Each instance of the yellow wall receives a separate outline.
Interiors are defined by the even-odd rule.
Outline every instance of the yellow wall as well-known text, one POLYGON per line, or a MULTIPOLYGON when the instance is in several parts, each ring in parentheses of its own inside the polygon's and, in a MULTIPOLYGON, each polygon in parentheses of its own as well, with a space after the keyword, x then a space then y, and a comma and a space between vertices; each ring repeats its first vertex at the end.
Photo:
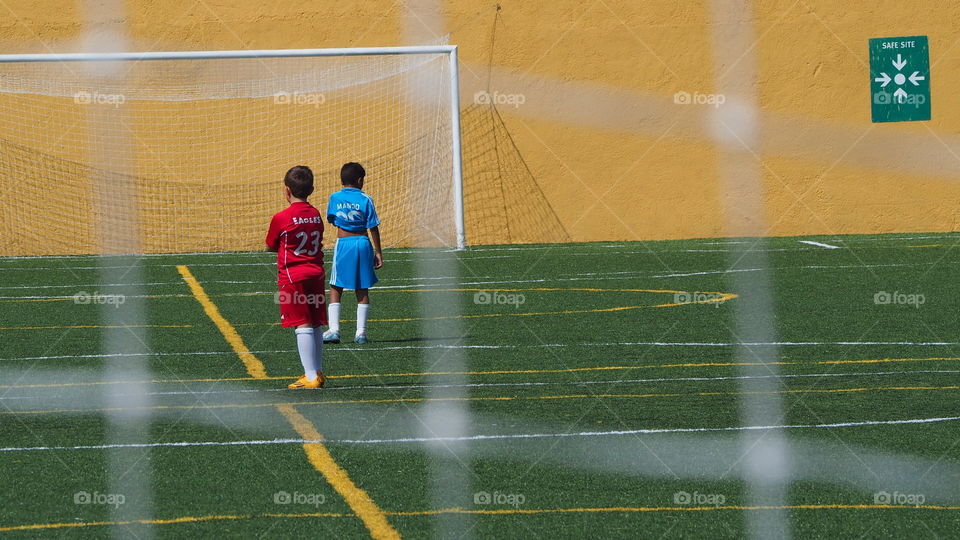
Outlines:
MULTIPOLYGON (((723 235, 722 194, 717 179, 717 153, 707 130, 710 107, 672 103, 676 91, 711 93, 716 75, 708 0, 598 0, 504 1, 499 13, 488 0, 440 0, 439 28, 416 27, 424 18, 410 13, 410 6, 431 6, 431 1, 370 0, 361 2, 294 0, 279 2, 207 0, 127 0, 127 12, 112 22, 128 31, 131 48, 145 50, 337 47, 407 44, 409 38, 453 31, 451 42, 460 45, 462 94, 465 106, 484 88, 506 95, 522 94, 523 105, 498 107, 507 131, 572 241, 706 237, 723 235)), ((758 38, 755 48, 744 52, 758 67, 758 95, 763 133, 762 167, 770 235, 865 233, 958 230, 960 222, 956 201, 960 198, 960 104, 952 95, 960 80, 960 53, 955 26, 960 17, 960 2, 925 1, 754 0, 752 13, 742 18, 758 38), (933 120, 927 123, 870 124, 867 40, 872 37, 918 34, 930 35, 933 120), (902 140, 917 153, 878 151, 902 140)), ((6 0, 0 7, 0 50, 38 52, 74 50, 83 29, 81 4, 68 1, 6 0)), ((503 237, 485 231, 473 242, 503 241, 503 237)))

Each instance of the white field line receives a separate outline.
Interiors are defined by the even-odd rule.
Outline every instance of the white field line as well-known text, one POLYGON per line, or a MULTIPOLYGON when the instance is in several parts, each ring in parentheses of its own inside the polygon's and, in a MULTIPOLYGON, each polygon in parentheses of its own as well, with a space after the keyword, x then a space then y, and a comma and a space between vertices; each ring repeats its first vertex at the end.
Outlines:
MULTIPOLYGON (((621 275, 632 277, 639 277, 644 276, 654 278, 663 278, 692 276, 716 274, 729 274, 743 272, 759 271, 749 267, 748 269, 732 269, 697 271, 693 270, 668 274, 661 274, 657 272, 643 271, 627 271, 578 273, 560 274, 560 276, 591 277, 603 278, 604 276, 621 275)), ((813 269, 860 269, 875 268, 929 266, 937 264, 933 262, 923 262, 919 263, 900 263, 878 264, 848 265, 807 265, 783 267, 773 267, 772 270, 813 269)))
MULTIPOLYGON (((69 266, 65 265, 54 267, 36 267, 28 266, 6 267, 0 266, 0 271, 11 271, 18 270, 22 271, 45 270, 99 270, 100 268, 111 269, 130 269, 131 265, 97 266, 69 266)), ((195 263, 189 265, 192 267, 223 267, 246 266, 253 266, 276 267, 276 261, 268 262, 244 263, 195 263)), ((150 264, 149 268, 157 268, 170 267, 175 268, 179 264, 162 264, 156 265, 150 264)))
MULTIPOLYGON (((533 245, 529 246, 501 247, 492 246, 488 247, 481 246, 471 247, 467 251, 458 250, 450 250, 439 248, 419 248, 387 249, 388 255, 399 254, 430 254, 452 252, 467 254, 471 252, 500 251, 518 251, 542 249, 550 249, 556 246, 544 246, 533 245)), ((247 251, 221 252, 188 252, 137 254, 131 254, 137 258, 189 257, 218 257, 231 256, 270 257, 263 251, 247 251)), ((39 256, 0 256, 0 261, 44 260, 48 259, 59 260, 69 259, 86 260, 91 260, 96 257, 108 258, 113 257, 126 257, 130 255, 43 255, 39 256)), ((331 254, 333 250, 325 249, 324 254, 331 254)), ((620 244, 612 247, 626 247, 620 244)), ((605 245, 597 247, 611 247, 605 245)))
MULTIPOLYGON (((64 265, 55 267, 38 267, 30 266, 4 267, 0 266, 0 271, 8 271, 19 270, 23 271, 46 270, 97 270, 101 268, 114 269, 129 269, 130 265, 102 266, 104 267, 90 266, 70 266, 64 265)), ((246 266, 253 266, 276 267, 276 261, 269 261, 267 262, 245 263, 192 263, 189 267, 223 267, 246 266)), ((451 259, 445 258, 427 258, 421 259, 415 258, 403 259, 387 258, 384 262, 390 262, 437 261, 446 261, 451 259)), ((465 257, 459 257, 455 260, 503 259, 515 258, 513 256, 507 255, 497 255, 493 256, 465 257)), ((175 267, 179 264, 152 264, 148 267, 154 268, 175 267)))
MULTIPOLYGON (((117 357, 136 357, 141 356, 152 357, 175 356, 195 356, 218 355, 235 355, 235 351, 191 351, 189 352, 167 352, 133 353, 88 354, 72 355, 40 356, 15 358, 0 358, 0 362, 8 361, 27 360, 44 360, 77 359, 108 358, 117 357)), ((261 351, 250 351, 254 354, 287 353, 295 353, 295 350, 265 350, 261 351)))
POLYGON ((886 346, 890 345, 903 346, 958 346, 960 342, 921 342, 899 341, 813 341, 797 342, 786 341, 782 342, 675 342, 629 342, 613 343, 579 344, 585 346, 659 346, 670 347, 674 346, 685 347, 726 347, 739 345, 750 346, 886 346))
MULTIPOLYGON (((613 254, 633 254, 640 255, 659 254, 682 253, 753 253, 780 252, 818 251, 812 248, 776 248, 754 249, 739 249, 735 250, 711 248, 712 249, 697 249, 661 250, 631 251, 620 251, 608 252, 601 254, 605 256, 613 254)), ((581 253, 575 252, 568 253, 564 251, 563 256, 597 256, 597 252, 585 252, 581 253)))
POLYGON ((766 269, 754 268, 748 269, 737 269, 714 271, 706 271, 686 273, 680 273, 656 275, 650 276, 652 278, 664 278, 683 277, 718 274, 728 274, 750 272, 764 271, 766 269))
MULTIPOLYGON (((466 282, 468 283, 397 285, 376 287, 381 290, 402 289, 421 289, 427 291, 431 289, 443 290, 442 287, 460 287, 469 285, 488 284, 500 284, 504 282, 493 282, 489 283, 479 282, 466 282)), ((32 295, 0 296, 0 300, 72 300, 76 298, 76 294, 72 295, 32 295)), ((238 296, 242 297, 253 296, 275 296, 277 291, 256 291, 214 293, 210 295, 216 297, 238 296)), ((124 298, 194 298, 190 293, 154 293, 153 294, 131 295, 124 295, 124 298)), ((100 302, 92 302, 88 301, 84 303, 77 302, 81 305, 91 305, 98 306, 100 302)), ((100 291, 88 291, 88 293, 97 293, 100 291)))
MULTIPOLYGON (((529 246, 513 246, 509 247, 499 246, 492 246, 488 247, 480 246, 471 246, 467 248, 466 252, 477 252, 500 251, 526 251, 548 249, 552 249, 557 246, 549 246, 531 245, 529 246)), ((459 252, 456 250, 447 250, 447 252, 459 252)), ((608 247, 606 246, 597 246, 600 247, 608 247)), ((461 253, 464 251, 458 251, 461 253)))
MULTIPOLYGON (((621 342, 577 343, 567 344, 559 343, 528 345, 452 345, 440 344, 434 345, 376 346, 352 347, 348 346, 331 348, 335 351, 385 351, 435 349, 478 349, 501 350, 543 348, 589 347, 730 347, 738 345, 757 346, 792 346, 799 347, 842 346, 904 346, 927 347, 947 347, 960 346, 960 342, 921 342, 899 341, 826 341, 822 342, 750 342, 744 343, 722 342, 621 342)), ((216 355, 234 355, 232 351, 193 351, 189 352, 141 353, 131 354, 88 354, 0 358, 0 362, 104 358, 120 356, 193 356, 216 355)), ((295 354, 296 350, 267 350, 265 351, 250 351, 255 354, 295 354)))
MULTIPOLYGON (((378 289, 415 288, 474 285, 522 284, 587 281, 622 280, 638 277, 661 278, 669 278, 708 275, 721 275, 759 271, 759 269, 749 268, 745 269, 711 270, 664 274, 646 271, 625 271, 598 273, 594 272, 567 274, 560 274, 568 277, 515 280, 490 280, 490 276, 481 276, 472 279, 488 280, 482 281, 439 283, 412 283, 408 285, 386 285, 374 287, 378 289)), ((774 267, 773 270, 804 269, 855 269, 928 266, 939 264, 932 262, 922 263, 903 263, 856 265, 808 265, 788 267, 774 267)), ((0 290, 11 289, 43 289, 117 286, 117 284, 97 284, 19 286, 1 286, 0 290)), ((273 284, 275 280, 205 280, 204 283, 228 284, 273 284)), ((431 278, 392 278, 383 282, 440 280, 456 278, 443 276, 431 278)), ((40 299, 44 298, 59 299, 71 298, 62 296, 4 296, 0 299, 40 299)), ((150 286, 183 285, 177 282, 134 283, 134 285, 150 286)))
POLYGON ((960 239, 960 236, 953 234, 945 234, 943 235, 908 236, 891 236, 879 238, 835 238, 830 241, 845 243, 862 242, 879 242, 891 240, 898 241, 930 239, 960 239))
MULTIPOLYGON (((931 266, 944 263, 930 262, 923 263, 895 263, 883 264, 861 265, 807 265, 795 267, 801 269, 848 269, 871 268, 903 267, 924 266, 931 266)), ((778 270, 782 268, 774 268, 778 270)))
MULTIPOLYGON (((85 284, 53 285, 29 285, 7 286, 0 286, 0 290, 43 289, 57 289, 115 287, 127 286, 131 284, 103 283, 89 283, 85 284)), ((205 280, 204 283, 211 284, 274 284, 277 280, 205 280)), ((388 281, 417 281, 440 280, 451 280, 456 278, 449 276, 441 276, 443 277, 423 278, 392 278, 388 281)), ((157 282, 137 283, 132 285, 139 286, 175 286, 182 287, 183 281, 178 282, 157 282)), ((493 279, 489 276, 478 276, 474 279, 493 279)), ((4 298, 17 298, 15 297, 1 297, 4 298)))
MULTIPOLYGON (((121 283, 92 283, 90 284, 49 285, 29 285, 7 286, 0 286, 0 290, 40 289, 65 289, 87 287, 126 287, 131 286, 131 284, 121 283)), ((182 285, 182 282, 150 282, 146 283, 140 283, 132 284, 133 286, 150 286, 173 285, 182 285)), ((232 283, 254 284, 260 282, 247 281, 227 282, 232 283)), ((215 282, 219 284, 224 282, 215 282)))
MULTIPOLYGON (((266 252, 262 251, 247 251, 227 252, 222 251, 218 252, 189 252, 167 253, 137 254, 132 255, 139 258, 159 258, 163 257, 204 256, 251 256, 262 257, 266 256, 266 252)), ((129 257, 131 254, 118 255, 104 254, 106 255, 52 255, 30 256, 6 256, 0 257, 0 261, 13 260, 31 260, 54 259, 72 259, 91 260, 94 258, 129 257)))
POLYGON ((814 241, 806 240, 801 240, 800 243, 811 245, 828 249, 840 249, 842 247, 829 244, 814 241))
MULTIPOLYGON (((13 361, 21 361, 106 358, 129 356, 195 356, 218 355, 235 355, 235 351, 191 351, 189 352, 137 353, 131 354, 120 353, 108 354, 90 354, 43 356, 0 358, 0 362, 13 361)), ((332 350, 360 351, 365 350, 398 350, 431 348, 444 349, 503 349, 526 348, 557 347, 566 347, 566 344, 546 344, 542 345, 451 345, 417 346, 367 347, 338 347, 332 350)), ((296 350, 270 350, 250 351, 254 354, 297 354, 296 350)), ((457 338, 449 338, 453 341, 457 338)))
MULTIPOLYGON (((476 285, 498 285, 548 283, 591 281, 614 281, 646 276, 653 279, 685 277, 708 275, 721 275, 760 271, 761 269, 750 268, 748 269, 737 269, 666 274, 653 274, 646 272, 623 271, 605 274, 589 273, 580 274, 585 277, 550 278, 517 280, 497 280, 439 283, 414 283, 403 285, 380 285, 374 288, 384 290, 409 288, 458 287, 476 285), (612 277, 613 273, 623 277, 612 277)), ((774 270, 789 269, 849 269, 895 267, 929 266, 937 263, 900 263, 894 264, 860 265, 809 265, 794 267, 779 267, 774 270)), ((63 300, 72 299, 74 295, 31 295, 27 296, 0 296, 0 300, 63 300)), ((81 285, 26 286, 21 288, 28 289, 87 287, 107 287, 112 285, 87 284, 81 285)), ((271 284, 274 280, 250 281, 211 280, 204 283, 233 284, 271 284)), ((276 291, 251 291, 247 292, 218 293, 223 296, 237 295, 241 296, 272 295, 276 291)), ((146 296, 161 298, 193 297, 187 294, 155 294, 146 296)), ((389 281, 417 280, 422 278, 397 278, 389 281)), ((146 285, 174 285, 174 283, 147 283, 146 285)), ((453 278, 429 278, 435 280, 453 278)), ((579 274, 567 274, 575 277, 579 274)), ((485 275, 479 279, 486 279, 485 275)))
MULTIPOLYGON (((378 285, 374 290, 413 289, 449 288, 478 285, 496 285, 542 283, 564 281, 594 281, 598 278, 581 278, 583 279, 539 280, 510 280, 438 283, 420 283, 400 285, 378 285)), ((64 295, 14 295, 0 296, 0 300, 67 300, 75 298, 75 295, 64 295)), ((213 296, 251 296, 274 295, 277 291, 247 291, 243 292, 214 293, 213 296)), ((192 295, 184 293, 156 293, 129 297, 150 298, 177 298, 188 297, 192 299, 192 295)), ((267 281, 249 283, 253 284, 267 284, 273 282, 267 281)), ((69 286, 73 288, 85 287, 81 286, 69 286)), ((210 280, 203 283, 215 283, 210 280)), ((52 286, 51 288, 60 288, 60 286, 52 286)), ((97 290, 87 292, 93 293, 97 290)))
MULTIPOLYGON (((11 271, 56 270, 60 271, 69 270, 95 270, 101 267, 93 266, 77 266, 63 265, 61 266, 0 266, 0 271, 11 271)), ((254 266, 275 267, 276 261, 264 261, 266 262, 228 263, 191 263, 190 267, 219 267, 254 266)), ((490 256, 468 257, 457 257, 456 260, 503 259, 511 259, 516 257, 512 255, 494 255, 490 256)), ((411 262, 419 260, 424 261, 447 261, 447 258, 430 258, 420 259, 414 258, 404 259, 386 258, 384 262, 411 262)), ((687 249, 683 250, 670 250, 658 251, 654 253, 700 252, 708 252, 712 251, 725 252, 727 250, 704 250, 687 249)), ((565 256, 587 256, 608 255, 612 253, 585 252, 581 253, 564 253, 565 256)), ((612 254, 649 254, 655 252, 649 251, 619 251, 612 254)), ((175 264, 150 264, 149 267, 154 268, 175 267, 179 265, 175 264)), ((129 269, 130 265, 115 265, 102 267, 110 269, 129 269)), ((804 251, 804 249, 781 249, 772 251, 804 251)))
MULTIPOLYGON (((518 251, 555 248, 555 246, 535 246, 499 247, 471 247, 466 250, 450 250, 434 248, 410 249, 386 249, 388 255, 401 254, 410 254, 414 255, 444 253, 455 253, 468 255, 472 252, 501 251, 518 251)), ((195 252, 167 253, 133 254, 136 258, 217 257, 231 256, 229 257, 243 256, 268 258, 272 256, 263 251, 240 251, 236 252, 195 252)), ((40 256, 0 256, 0 262, 9 261, 38 260, 62 260, 66 259, 85 260, 92 260, 96 257, 108 258, 113 257, 121 258, 131 256, 129 255, 42 255, 40 256)), ((600 245, 596 247, 627 247, 621 244, 613 246, 600 245)), ((332 249, 324 249, 323 252, 328 255, 332 254, 332 249)))
MULTIPOLYGON (((27 295, 23 296, 0 296, 0 300, 68 300, 75 299, 77 295, 27 295)), ((179 293, 181 294, 151 294, 129 295, 123 295, 124 298, 181 298, 185 297, 192 298, 192 294, 179 293)), ((101 307, 101 302, 86 302, 81 305, 91 305, 95 307, 101 307)), ((256 292, 252 293, 244 293, 247 295, 262 295, 268 293, 262 292, 256 292)), ((98 292, 96 291, 88 291, 91 292, 98 292)))
MULTIPOLYGON (((687 377, 574 381, 529 381, 485 383, 438 384, 380 385, 353 385, 324 387, 324 393, 331 392, 361 390, 388 390, 462 388, 574 386, 659 383, 670 382, 712 382, 757 379, 827 378, 832 377, 879 377, 921 374, 959 374, 960 370, 904 370, 902 371, 792 374, 757 376, 687 377)), ((158 396, 169 396, 184 395, 200 397, 221 394, 267 393, 274 392, 290 392, 290 390, 285 388, 251 389, 238 388, 227 390, 217 390, 149 392, 145 395, 158 396)), ((50 394, 28 396, 0 396, 0 401, 39 399, 50 399, 50 394)), ((112 397, 122 397, 128 395, 123 393, 108 393, 112 397)))
POLYGON ((469 261, 483 259, 510 259, 515 257, 511 255, 496 255, 475 257, 462 255, 463 254, 467 254, 470 252, 456 252, 462 254, 454 258, 423 258, 413 257, 405 259, 395 259, 389 258, 385 259, 385 262, 404 262, 431 261, 429 262, 438 261, 456 261, 465 260, 469 261))
MULTIPOLYGON (((394 278, 384 279, 383 281, 393 282, 394 281, 426 281, 449 280, 456 280, 461 278, 458 276, 440 276, 438 277, 422 277, 400 278, 394 278)), ((475 276, 471 279, 492 279, 492 276, 475 276)))
POLYGON ((830 429, 871 426, 925 424, 956 421, 960 420, 960 416, 954 417, 938 417, 896 420, 880 420, 815 424, 744 426, 708 428, 644 429, 605 431, 595 431, 552 433, 528 433, 477 435, 461 437, 428 437, 381 439, 329 439, 319 440, 297 439, 271 439, 228 441, 188 441, 130 444, 20 447, 0 447, 0 452, 24 452, 97 450, 131 448, 186 447, 264 445, 293 444, 390 444, 498 440, 560 438, 576 438, 685 433, 793 429, 830 429))
POLYGON ((565 277, 567 276, 582 277, 599 276, 624 275, 638 276, 651 274, 653 272, 647 271, 642 271, 632 270, 630 271, 600 272, 563 273, 557 275, 565 277))

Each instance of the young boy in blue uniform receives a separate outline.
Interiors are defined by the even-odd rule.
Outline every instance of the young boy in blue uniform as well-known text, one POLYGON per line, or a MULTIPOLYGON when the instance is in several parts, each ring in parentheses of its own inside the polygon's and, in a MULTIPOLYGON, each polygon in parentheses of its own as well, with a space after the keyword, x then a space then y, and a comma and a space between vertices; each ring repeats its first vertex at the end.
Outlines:
POLYGON ((367 343, 366 326, 369 310, 369 290, 378 280, 374 270, 382 267, 383 262, 379 228, 380 223, 372 198, 362 191, 365 175, 365 169, 358 163, 351 162, 343 165, 341 172, 342 190, 331 195, 327 209, 327 221, 338 228, 330 278, 330 297, 328 305, 329 328, 323 335, 323 343, 340 343, 340 300, 344 289, 355 290, 358 303, 355 342, 360 344, 367 343))

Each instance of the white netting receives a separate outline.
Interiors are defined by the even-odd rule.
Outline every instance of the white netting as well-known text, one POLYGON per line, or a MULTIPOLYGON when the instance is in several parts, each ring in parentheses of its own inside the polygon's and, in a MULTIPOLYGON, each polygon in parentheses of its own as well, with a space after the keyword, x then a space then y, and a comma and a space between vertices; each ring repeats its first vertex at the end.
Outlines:
POLYGON ((0 63, 0 204, 3 210, 1 255, 39 255, 101 252, 97 227, 111 227, 109 215, 99 215, 97 185, 127 190, 137 203, 141 231, 139 244, 143 252, 192 252, 259 249, 270 216, 286 205, 282 197, 282 175, 291 165, 305 164, 314 169, 317 183, 311 202, 323 208, 330 193, 339 189, 339 167, 346 161, 359 161, 367 170, 366 191, 374 197, 382 221, 385 245, 456 245, 452 189, 450 64, 447 54, 406 54, 402 55, 82 62, 0 63), (53 219, 66 226, 67 234, 46 235, 36 221, 53 219), (90 133, 102 138, 93 143, 90 133))

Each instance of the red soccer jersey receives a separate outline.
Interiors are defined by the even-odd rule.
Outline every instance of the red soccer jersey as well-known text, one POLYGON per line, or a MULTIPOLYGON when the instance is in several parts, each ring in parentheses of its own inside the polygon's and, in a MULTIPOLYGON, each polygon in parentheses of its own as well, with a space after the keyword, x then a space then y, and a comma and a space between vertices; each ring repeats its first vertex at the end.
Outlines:
POLYGON ((265 241, 269 249, 277 251, 278 285, 283 285, 324 276, 323 264, 322 237, 324 226, 322 218, 318 210, 308 203, 296 201, 286 209, 273 216, 265 241))

